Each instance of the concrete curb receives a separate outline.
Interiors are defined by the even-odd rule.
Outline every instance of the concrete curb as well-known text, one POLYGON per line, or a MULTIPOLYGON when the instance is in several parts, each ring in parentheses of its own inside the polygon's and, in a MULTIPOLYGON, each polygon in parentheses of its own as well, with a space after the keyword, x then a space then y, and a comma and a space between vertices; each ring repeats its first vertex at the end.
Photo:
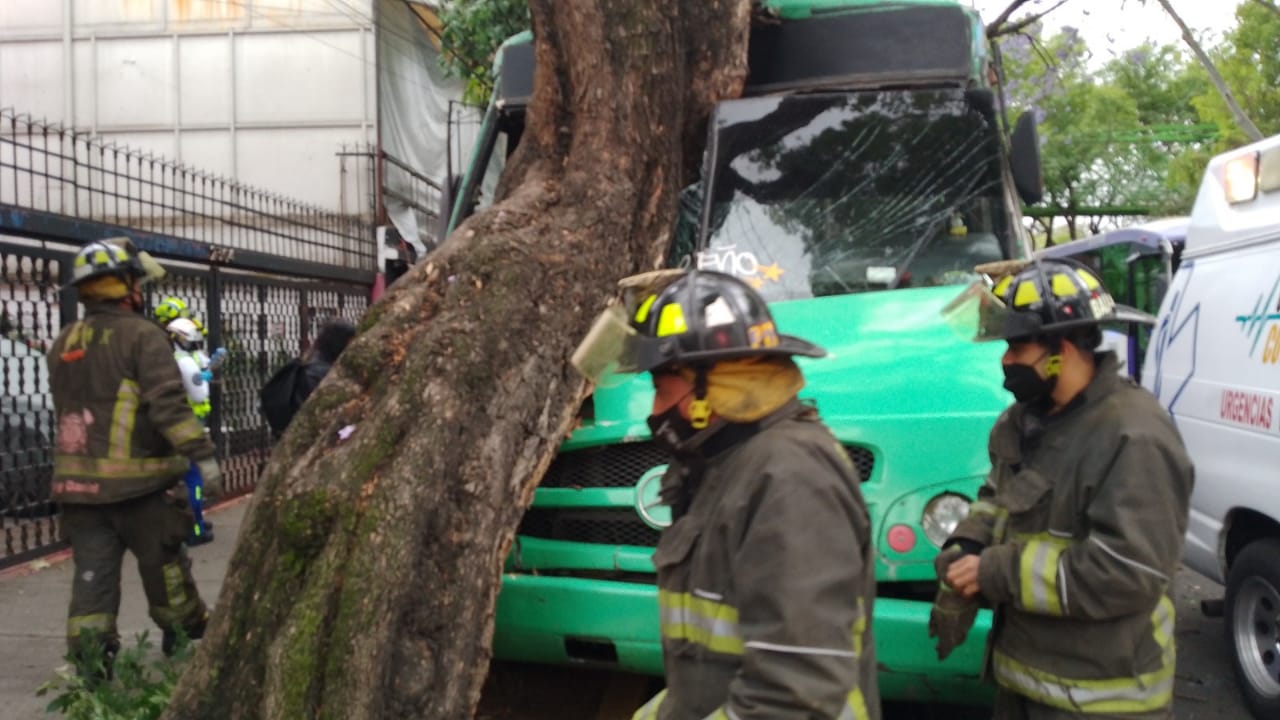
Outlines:
MULTIPOLYGON (((66 548, 35 558, 0 571, 0 582, 30 575, 70 559, 72 554, 70 548, 66 548)), ((248 502, 253 493, 248 493, 218 503, 206 508, 206 514, 213 515, 223 510, 229 509, 248 502)))

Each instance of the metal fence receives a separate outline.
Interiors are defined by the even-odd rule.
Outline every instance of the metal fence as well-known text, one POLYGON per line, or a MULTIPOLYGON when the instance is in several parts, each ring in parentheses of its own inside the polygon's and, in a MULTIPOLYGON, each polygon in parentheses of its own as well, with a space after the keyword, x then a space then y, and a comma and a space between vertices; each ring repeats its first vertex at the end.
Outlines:
POLYGON ((350 278, 352 271, 369 281, 376 270, 377 251, 372 230, 358 219, 329 211, 186 166, 146 152, 122 146, 0 108, 0 213, 0 228, 37 236, 79 238, 85 223, 124 228, 139 246, 157 255, 213 263, 224 266, 337 279, 350 278))
POLYGON ((232 495, 251 491, 270 454, 271 434, 258 409, 258 391, 273 372, 291 358, 306 352, 320 325, 336 316, 357 322, 367 306, 378 260, 373 226, 134 150, 103 143, 67 129, 0 109, 0 347, 0 568, 60 547, 58 507, 49 500, 55 422, 44 353, 63 326, 75 321, 81 311, 73 290, 66 290, 73 255, 85 242, 122 234, 165 262, 169 275, 149 289, 149 307, 170 295, 180 297, 208 329, 208 348, 225 347, 229 353, 212 386, 212 412, 207 421, 232 495))

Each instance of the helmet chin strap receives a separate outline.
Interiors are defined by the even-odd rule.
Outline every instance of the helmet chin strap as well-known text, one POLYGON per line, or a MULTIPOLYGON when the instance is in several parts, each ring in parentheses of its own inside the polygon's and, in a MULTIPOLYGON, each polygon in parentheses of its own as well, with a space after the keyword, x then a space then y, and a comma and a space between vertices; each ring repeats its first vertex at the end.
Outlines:
POLYGON ((691 427, 697 430, 701 430, 707 428, 710 422, 712 412, 707 400, 708 388, 707 368, 700 365, 695 371, 694 390, 694 397, 689 407, 690 421, 691 427))

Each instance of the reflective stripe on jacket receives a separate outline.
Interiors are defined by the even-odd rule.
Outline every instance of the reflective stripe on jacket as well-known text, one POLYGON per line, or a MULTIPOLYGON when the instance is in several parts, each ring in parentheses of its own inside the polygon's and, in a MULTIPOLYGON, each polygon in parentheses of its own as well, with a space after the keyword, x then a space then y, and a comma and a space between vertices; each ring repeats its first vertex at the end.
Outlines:
POLYGON ((1175 660, 1173 606, 1166 593, 1179 561, 1193 479, 1193 468, 1171 419, 1150 394, 1118 374, 1114 354, 1100 353, 1095 378, 1069 408, 1045 418, 1016 403, 997 422, 990 437, 992 471, 969 515, 952 536, 984 544, 979 570, 980 589, 998 612, 989 641, 988 673, 1002 687, 1050 707, 1092 714, 1153 712, 1171 703, 1175 660))
MULTIPOLYGON (((813 412, 793 402, 762 422, 763 429, 711 458, 699 478, 696 493, 687 513, 665 530, 653 559, 657 571, 667 689, 633 716, 658 720, 834 718, 861 720, 880 718, 874 650, 869 628, 874 592, 873 561, 869 523, 856 472, 847 454, 813 412)), ((667 478, 682 476, 683 468, 673 467, 667 478)))
POLYGON ((57 422, 54 459, 53 495, 58 501, 76 503, 111 503, 163 489, 179 481, 189 462, 213 456, 215 450, 189 405, 166 332, 145 317, 114 305, 87 304, 84 318, 63 330, 48 353, 49 375, 57 422))

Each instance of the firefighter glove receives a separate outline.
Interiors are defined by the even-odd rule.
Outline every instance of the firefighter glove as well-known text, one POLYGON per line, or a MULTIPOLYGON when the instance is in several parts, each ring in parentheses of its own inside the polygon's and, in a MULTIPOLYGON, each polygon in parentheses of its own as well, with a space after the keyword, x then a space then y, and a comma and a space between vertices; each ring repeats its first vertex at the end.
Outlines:
POLYGON ((214 499, 223 495, 223 474, 215 458, 211 457, 195 462, 201 475, 203 486, 203 495, 206 500, 214 499))
POLYGON ((962 644, 975 621, 979 606, 977 598, 966 599, 943 583, 940 583, 938 593, 931 611, 928 627, 929 637, 937 639, 936 649, 939 661, 945 660, 955 648, 962 644))

